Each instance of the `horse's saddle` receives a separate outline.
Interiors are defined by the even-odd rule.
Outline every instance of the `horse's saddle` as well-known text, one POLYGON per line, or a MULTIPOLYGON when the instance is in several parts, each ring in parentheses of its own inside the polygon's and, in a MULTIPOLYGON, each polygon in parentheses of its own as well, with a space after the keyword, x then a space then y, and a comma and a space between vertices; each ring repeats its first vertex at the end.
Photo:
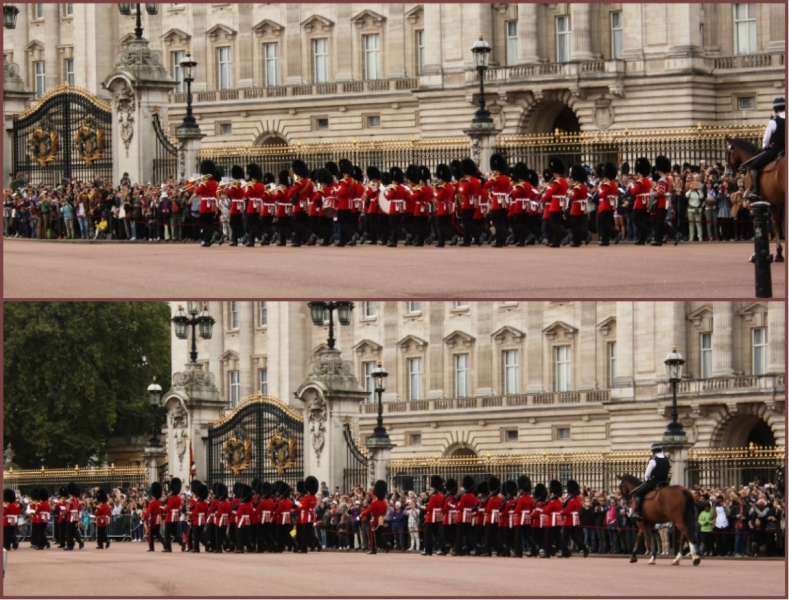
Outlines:
POLYGON ((669 485, 669 481, 663 481, 658 483, 654 489, 646 494, 643 498, 645 500, 654 498, 659 490, 669 485))
POLYGON ((773 161, 769 163, 762 169, 761 174, 768 173, 777 169, 779 162, 784 158, 784 152, 781 152, 773 161))

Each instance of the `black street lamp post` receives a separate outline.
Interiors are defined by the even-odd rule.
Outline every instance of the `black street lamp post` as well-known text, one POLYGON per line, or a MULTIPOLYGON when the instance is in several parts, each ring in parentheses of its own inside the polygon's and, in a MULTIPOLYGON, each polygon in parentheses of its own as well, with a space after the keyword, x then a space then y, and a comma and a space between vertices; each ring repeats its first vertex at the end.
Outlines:
POLYGON ((479 39, 471 49, 474 56, 475 62, 475 66, 479 74, 480 87, 479 102, 479 108, 476 112, 474 117, 471 123, 491 123, 493 122, 489 111, 485 108, 484 81, 485 71, 488 69, 490 54, 492 50, 489 44, 483 38, 483 36, 480 32, 479 39))
POLYGON ((325 323, 325 312, 329 310, 329 336, 327 341, 329 349, 334 349, 335 344, 333 320, 333 312, 337 309, 339 323, 343 326, 350 325, 351 319, 351 312, 354 306, 352 302, 346 302, 342 301, 338 302, 330 301, 331 302, 314 301, 307 304, 310 308, 312 321, 315 326, 323 326, 325 323))
POLYGON ((7 29, 15 29, 16 27, 17 16, 20 11, 14 4, 3 5, 3 13, 4 27, 7 29))
POLYGON ((192 102, 191 83, 194 81, 197 62, 193 59, 189 50, 187 50, 184 59, 179 63, 182 69, 183 79, 186 83, 187 87, 187 106, 186 115, 183 120, 180 130, 188 129, 189 130, 199 130, 197 123, 192 111, 192 102))
POLYGON ((179 305, 176 313, 171 320, 175 328, 176 337, 179 339, 188 339, 188 329, 191 325, 192 331, 192 346, 190 354, 190 359, 192 363, 196 363, 198 354, 196 347, 196 342, 197 336, 196 331, 199 325, 200 335, 202 339, 211 339, 213 326, 215 321, 208 311, 207 304, 203 303, 201 312, 200 310, 200 301, 187 301, 187 307, 190 317, 187 317, 184 311, 183 306, 179 305))
POLYGON ((382 411, 382 395, 385 390, 386 382, 388 374, 383 368, 380 359, 371 374, 375 386, 375 390, 377 397, 378 411, 377 424, 370 439, 381 440, 389 440, 388 434, 383 424, 382 411))
MULTIPOLYGON (((135 35, 138 40, 142 39, 143 31, 141 20, 141 4, 136 2, 136 22, 135 35)), ((132 10, 132 3, 119 3, 118 5, 120 13, 125 16, 130 15, 132 10)), ((152 16, 158 14, 159 8, 159 4, 152 4, 146 3, 145 5, 147 13, 152 16)))
POLYGON ((157 448, 161 447, 161 444, 157 434, 157 410, 161 402, 162 390, 161 386, 156 382, 156 378, 154 377, 153 381, 147 388, 149 400, 152 412, 152 436, 147 443, 149 447, 157 448))
POLYGON ((672 351, 668 356, 664 362, 666 366, 668 379, 671 383, 673 392, 672 413, 672 420, 668 425, 664 435, 668 437, 685 437, 685 433, 682 425, 678 420, 677 397, 677 386, 682 377, 685 360, 677 350, 675 345, 672 351))

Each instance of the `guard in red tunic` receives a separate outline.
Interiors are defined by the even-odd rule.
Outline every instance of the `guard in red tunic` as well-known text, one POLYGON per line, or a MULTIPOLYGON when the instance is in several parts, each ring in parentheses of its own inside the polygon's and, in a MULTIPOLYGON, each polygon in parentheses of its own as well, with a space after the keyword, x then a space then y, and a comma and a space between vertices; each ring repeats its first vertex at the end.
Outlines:
POLYGON ((507 557, 511 555, 511 550, 514 546, 514 533, 515 521, 510 517, 514 512, 516 501, 517 485, 512 479, 504 482, 502 489, 502 500, 501 517, 499 523, 499 538, 500 550, 497 555, 507 557))
POLYGON ((503 555, 498 537, 503 501, 501 495, 501 485, 500 481, 497 477, 491 476, 488 481, 489 495, 485 503, 484 516, 484 549, 481 556, 486 557, 490 557, 494 549, 499 557, 503 555))
POLYGON ((385 198, 390 202, 389 209, 389 223, 391 234, 387 247, 397 247, 398 237, 403 232, 403 216, 406 211, 406 203, 407 191, 403 184, 405 180, 405 175, 401 169, 395 166, 391 168, 389 173, 391 177, 392 181, 385 192, 385 198))
POLYGON ((473 554, 479 556, 483 551, 485 536, 485 514, 486 506, 489 495, 488 481, 481 481, 476 486, 477 505, 472 512, 472 524, 474 551, 473 554))
POLYGON ((549 500, 543 507, 543 517, 545 518, 544 537, 544 546, 540 553, 540 558, 550 558, 554 552, 561 552, 563 557, 569 556, 569 552, 563 542, 561 536, 562 516, 561 512, 562 508, 562 487, 560 482, 556 480, 552 480, 549 484, 548 489, 550 496, 549 500))
POLYGON ((522 475, 517 479, 518 496, 517 494, 515 505, 510 514, 510 521, 514 523, 514 542, 513 549, 516 557, 523 557, 523 542, 525 537, 533 556, 535 549, 534 539, 531 534, 532 514, 534 506, 534 500, 531 495, 531 482, 528 476, 522 475))
POLYGON ((565 165, 560 159, 554 157, 549 160, 549 168, 552 178, 545 191, 546 201, 550 203, 549 214, 550 224, 552 236, 550 247, 558 248, 561 245, 567 245, 572 240, 572 234, 568 232, 564 225, 563 215, 566 208, 568 183, 564 176, 565 172, 565 165))
POLYGON ((218 505, 218 488, 219 482, 215 482, 212 488, 212 498, 209 504, 207 512, 205 532, 206 546, 207 551, 210 552, 213 550, 214 544, 216 537, 216 512, 218 505))
POLYGON ((233 486, 233 495, 232 499, 229 499, 230 504, 229 525, 229 531, 228 536, 232 545, 235 547, 237 542, 236 519, 236 511, 238 506, 241 502, 241 492, 244 485, 243 482, 237 481, 233 486))
POLYGON ((570 203, 570 218, 572 234, 572 247, 579 247, 582 243, 588 244, 590 238, 587 215, 588 211, 588 203, 587 171, 582 165, 574 165, 571 169, 571 173, 570 177, 572 186, 569 192, 568 199, 570 203))
POLYGON ((250 551, 251 544, 250 531, 252 523, 253 508, 252 503, 254 492, 251 486, 242 484, 239 490, 239 503, 236 507, 235 512, 235 525, 236 533, 235 548, 234 552, 241 554, 246 551, 250 551))
POLYGON ((658 176, 655 187, 655 211, 653 215, 655 231, 651 245, 656 246, 662 245, 664 234, 668 235, 669 239, 673 239, 675 247, 682 239, 682 234, 675 231, 666 219, 667 213, 672 209, 670 199, 673 188, 672 179, 668 176, 671 171, 671 165, 670 160, 666 157, 661 155, 655 158, 655 171, 658 176))
POLYGON ((280 482, 279 489, 279 498, 274 511, 274 516, 278 548, 277 552, 281 552, 286 549, 291 550, 296 549, 291 535, 293 529, 291 512, 292 510, 292 502, 291 497, 292 491, 289 485, 285 482, 280 482))
POLYGON ((477 504, 477 499, 474 491, 475 487, 474 481, 472 477, 467 475, 462 479, 463 489, 456 503, 450 505, 450 509, 458 511, 459 522, 457 531, 455 546, 450 554, 457 556, 468 554, 475 544, 474 539, 474 533, 472 527, 472 513, 477 504))
POLYGON ((459 245, 467 247, 471 245, 472 236, 479 240, 482 232, 474 221, 474 215, 479 207, 481 200, 481 184, 477 175, 478 171, 476 163, 470 158, 466 158, 461 161, 462 178, 459 182, 458 191, 461 203, 462 222, 463 232, 463 242, 459 245))
POLYGON ((455 231, 452 226, 452 216, 454 211, 455 199, 455 189, 452 183, 452 173, 448 165, 442 163, 436 166, 436 177, 438 182, 435 188, 434 196, 432 201, 435 208, 436 220, 437 242, 436 247, 444 247, 447 241, 451 241, 455 235, 455 231))
POLYGON ((164 545, 164 539, 160 531, 161 519, 163 512, 161 498, 163 494, 162 485, 158 482, 152 482, 150 490, 150 494, 152 498, 149 502, 147 509, 143 517, 143 522, 147 525, 148 541, 148 552, 155 552, 155 539, 158 539, 164 545))
POLYGON ((361 519, 369 522, 369 550, 366 554, 376 554, 379 547, 383 550, 388 553, 391 548, 391 544, 383 537, 383 521, 388 508, 386 500, 387 490, 387 485, 385 481, 381 480, 377 480, 374 485, 373 490, 374 499, 367 508, 362 511, 361 515, 361 519))
MULTIPOLYGON (((225 193, 230 200, 230 206, 229 213, 231 232, 231 239, 230 246, 237 246, 239 241, 244 237, 244 223, 243 221, 245 209, 245 192, 240 181, 230 186, 224 188, 225 193)), ((237 165, 233 165, 231 169, 231 175, 233 180, 243 180, 244 174, 243 168, 237 165)))
POLYGON ((580 521, 579 513, 582 503, 579 484, 574 480, 568 480, 566 485, 568 497, 564 502, 561 513, 563 517, 562 534, 562 540, 565 546, 570 538, 574 542, 577 548, 581 549, 585 559, 589 553, 589 549, 584 542, 580 521))
POLYGON ((458 497, 458 483, 454 478, 448 478, 445 484, 445 491, 443 509, 443 516, 441 538, 443 546, 436 554, 440 556, 447 555, 454 547, 457 533, 458 523, 458 510, 451 508, 451 505, 455 503, 458 497))
POLYGON ((362 219, 363 225, 364 235, 367 239, 367 243, 371 245, 377 245, 379 241, 383 239, 381 223, 379 223, 382 216, 379 210, 379 197, 382 184, 382 173, 375 165, 371 165, 366 168, 367 183, 364 187, 364 215, 362 219))
POLYGON ((352 222, 351 224, 354 231, 354 240, 361 244, 367 239, 362 229, 362 218, 364 214, 364 199, 365 193, 364 174, 358 165, 354 165, 353 169, 354 171, 353 176, 355 183, 351 207, 352 222))
POLYGON ((321 551, 321 545, 318 541, 313 526, 316 520, 315 511, 317 504, 317 499, 316 495, 320 487, 317 479, 313 476, 308 476, 304 482, 304 489, 305 493, 299 498, 297 509, 297 537, 299 541, 299 547, 297 552, 306 554, 308 545, 315 550, 321 551))
POLYGON ((433 551, 433 538, 436 537, 439 541, 438 545, 439 549, 443 545, 440 540, 440 534, 439 527, 443 520, 443 512, 444 498, 440 491, 443 485, 443 481, 441 477, 437 475, 431 475, 430 485, 433 490, 428 498, 424 523, 425 524, 423 556, 431 556, 433 551))
MULTIPOLYGON (((510 202, 506 217, 510 228, 512 231, 513 243, 520 248, 526 245, 527 236, 529 235, 526 225, 526 219, 529 209, 529 201, 527 189, 531 187, 528 183, 528 170, 526 166, 523 162, 519 162, 513 167, 511 175, 511 182, 512 186, 510 194, 510 202)), ((534 243, 530 237, 531 243, 534 243)))
POLYGON ((68 527, 66 545, 65 550, 73 550, 75 541, 79 544, 79 548, 83 550, 84 544, 78 527, 82 505, 80 498, 81 492, 80 488, 74 482, 68 484, 69 499, 68 504, 68 527))
POLYGON ((261 242, 261 246, 266 246, 271 244, 276 234, 276 229, 274 225, 274 219, 277 213, 277 205, 274 193, 278 193, 284 197, 283 191, 288 188, 290 184, 289 175, 287 170, 281 170, 275 183, 278 185, 269 185, 264 191, 259 218, 259 225, 262 235, 261 242))
POLYGON ((646 222, 647 216, 647 211, 651 195, 651 187, 652 183, 649 178, 651 170, 651 165, 648 159, 641 157, 636 160, 635 169, 637 176, 636 180, 630 187, 629 191, 633 198, 633 223, 636 228, 636 239, 633 245, 645 245, 646 241, 651 232, 646 222))
POLYGON ((320 246, 328 246, 334 233, 333 216, 336 212, 337 200, 336 194, 337 186, 330 171, 325 168, 320 168, 315 171, 315 187, 309 210, 312 233, 320 240, 320 246))
POLYGON ((222 243, 221 236, 215 225, 215 218, 217 211, 217 201, 218 181, 222 179, 218 177, 218 172, 215 163, 211 160, 206 159, 201 162, 200 171, 201 175, 208 175, 208 180, 198 186, 194 192, 195 195, 201 197, 199 209, 199 217, 203 235, 203 241, 200 246, 208 247, 215 242, 222 243))
POLYGON ((290 195, 293 188, 292 184, 292 179, 288 172, 283 170, 280 173, 277 187, 269 192, 270 202, 274 204, 277 223, 277 231, 274 237, 270 238, 273 243, 276 237, 278 246, 285 246, 288 238, 292 235, 293 227, 293 205, 290 199, 290 195))
POLYGON ((489 190, 492 196, 491 203, 491 216, 493 225, 495 229, 495 238, 492 247, 505 247, 509 226, 507 219, 508 212, 510 208, 512 185, 509 167, 506 160, 501 154, 496 153, 490 156, 490 167, 493 173, 483 187, 489 190))
POLYGON ((616 184, 617 166, 609 162, 597 167, 596 174, 600 182, 597 189, 598 206, 599 240, 598 244, 602 246, 608 246, 610 239, 614 239, 614 244, 618 244, 623 235, 615 228, 614 217, 619 191, 616 184))
POLYGON ((3 545, 6 551, 10 550, 11 548, 18 549, 18 540, 16 536, 16 531, 21 510, 19 505, 16 501, 16 495, 13 489, 5 488, 3 492, 3 545))
POLYGON ((50 544, 46 537, 46 528, 49 521, 51 508, 49 501, 49 494, 47 488, 42 488, 38 491, 37 502, 33 516, 32 523, 37 526, 37 536, 33 543, 34 549, 50 549, 50 544))
MULTIPOLYGON (((292 247, 297 247, 310 240, 311 234, 309 227, 309 202, 314 192, 313 184, 310 178, 310 170, 303 161, 297 159, 293 161, 290 174, 294 184, 288 190, 287 194, 292 206, 292 247)), ((280 229, 280 236, 279 245, 283 245, 286 240, 282 233, 287 233, 280 229)))
POLYGON ((531 528, 532 538, 535 543, 531 548, 529 556, 534 557, 543 552, 544 537, 545 531, 544 531, 548 518, 543 512, 544 507, 548 499, 548 491, 544 484, 540 483, 535 486, 533 495, 534 503, 531 519, 531 528))
POLYGON ((68 492, 66 486, 60 486, 58 493, 58 497, 53 508, 53 526, 54 540, 59 548, 65 547, 65 543, 67 507, 68 492))
POLYGON ((339 168, 342 176, 338 181, 336 192, 338 203, 337 220, 339 228, 339 240, 337 244, 338 247, 351 246, 355 246, 355 236, 356 232, 353 226, 353 219, 351 210, 356 188, 356 182, 353 177, 354 169, 352 163, 346 159, 339 160, 339 168))
POLYGON ((180 478, 174 477, 169 484, 169 488, 170 492, 166 500, 164 508, 165 522, 164 547, 162 552, 172 552, 172 538, 175 538, 184 550, 184 542, 180 538, 178 532, 182 500, 180 496, 182 485, 180 478))
MULTIPOLYGON (((268 195, 266 187, 275 180, 270 173, 264 175, 260 166, 251 162, 247 167, 247 174, 250 180, 243 189, 243 196, 246 202, 246 231, 245 246, 254 247, 256 239, 261 240, 261 246, 265 245, 264 240, 265 235, 260 226, 262 215, 268 216, 268 210, 264 203, 268 195)), ((268 225, 270 230, 270 221, 268 225)))
POLYGON ((197 481, 192 483, 192 490, 195 498, 195 502, 190 513, 190 540, 191 540, 189 552, 196 553, 200 553, 200 545, 203 539, 203 532, 207 522, 209 505, 207 501, 208 495, 208 487, 201 482, 197 481))
POLYGON ((274 513, 274 500, 272 499, 273 487, 270 482, 263 482, 260 486, 260 500, 255 508, 258 515, 259 524, 258 533, 258 552, 268 551, 272 552, 276 550, 276 542, 274 536, 273 511, 274 513))
POLYGON ((214 526, 215 528, 215 540, 211 552, 220 554, 224 552, 227 548, 232 545, 227 536, 227 531, 231 509, 230 503, 228 500, 228 490, 226 485, 222 483, 218 483, 216 487, 217 501, 214 526))
POLYGON ((424 166, 416 167, 412 165, 409 169, 413 169, 410 176, 407 172, 407 177, 411 183, 410 191, 407 196, 405 219, 410 207, 412 211, 410 226, 414 246, 423 246, 426 239, 430 234, 429 217, 433 194, 433 190, 429 183, 431 176, 429 169, 424 166), (413 177, 417 181, 412 181, 413 177))
POLYGON ((99 489, 96 493, 96 499, 99 503, 94 512, 96 521, 97 541, 97 549, 105 549, 110 547, 110 541, 108 535, 108 528, 110 524, 111 509, 108 504, 108 495, 103 489, 99 489))

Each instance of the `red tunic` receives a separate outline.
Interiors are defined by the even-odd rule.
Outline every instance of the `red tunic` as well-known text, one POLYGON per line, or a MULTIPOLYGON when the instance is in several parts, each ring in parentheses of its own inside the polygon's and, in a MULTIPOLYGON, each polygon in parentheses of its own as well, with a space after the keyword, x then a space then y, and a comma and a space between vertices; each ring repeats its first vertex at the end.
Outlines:
POLYGON ((531 522, 531 513, 534 507, 534 501, 530 494, 523 494, 518 496, 514 511, 516 518, 516 525, 529 525, 531 522))
POLYGON ((549 527, 554 526, 561 526, 561 517, 562 503, 561 498, 555 498, 548 501, 543 508, 543 514, 547 516, 548 518, 545 526, 549 527), (552 516, 556 513, 556 517, 552 516))
POLYGON ((569 200, 572 202, 570 210, 570 216, 580 216, 587 213, 587 205, 588 189, 586 183, 583 183, 574 185, 569 195, 569 200))
POLYGON ((251 525, 251 521, 253 513, 253 507, 251 502, 244 502, 239 504, 236 510, 235 520, 237 527, 245 527, 251 525))
POLYGON ((38 503, 35 510, 34 517, 38 517, 36 522, 43 524, 47 524, 49 521, 51 507, 49 502, 45 500, 38 503))
POLYGON ((574 496, 567 501, 564 507, 561 511, 561 515, 563 516, 563 520, 562 525, 568 527, 574 526, 579 523, 573 523, 574 514, 577 521, 582 502, 580 496, 574 496))
POLYGON ((288 198, 288 192, 291 190, 287 190, 281 187, 277 187, 268 195, 275 205, 276 209, 276 216, 280 218, 292 216, 294 208, 288 198))
POLYGON ((200 208, 199 210, 200 214, 212 214, 216 211, 217 201, 216 202, 218 183, 212 179, 209 179, 208 181, 200 185, 195 191, 195 195, 196 195, 201 197, 200 208))
POLYGON ((107 503, 102 503, 96 508, 94 513, 96 520, 96 527, 105 527, 109 526, 110 522, 111 510, 107 503))
POLYGON ((429 495, 428 503, 426 508, 425 523, 441 523, 443 519, 442 509, 443 511, 444 500, 443 495, 438 492, 434 492, 429 495))
POLYGON ((458 511, 452 508, 452 504, 453 505, 457 497, 451 494, 444 497, 443 512, 443 521, 442 521, 444 525, 454 525, 457 521, 457 517, 458 511))
POLYGON ((501 509, 503 502, 501 495, 497 494, 490 497, 485 504, 485 524, 497 524, 501 516, 501 509))
POLYGON ((373 500, 367 508, 363 510, 360 516, 362 520, 369 521, 372 529, 377 529, 383 516, 385 516, 388 508, 387 502, 384 500, 373 500))
POLYGON ((378 204, 380 189, 380 184, 377 182, 370 182, 364 189, 364 195, 366 207, 365 212, 368 214, 379 214, 379 202, 378 204))
POLYGON ((263 523, 271 523, 273 518, 274 502, 271 498, 263 498, 257 503, 256 511, 258 514, 258 522, 263 523))
POLYGON ((403 185, 395 184, 387 189, 385 193, 385 198, 390 201, 389 212, 390 215, 405 213, 407 205, 406 203, 407 191, 403 185))
POLYGON ((149 503, 142 520, 150 526, 158 524, 163 513, 162 502, 158 499, 152 499, 149 503))
POLYGON ((482 188, 488 189, 492 196, 491 210, 497 210, 508 209, 510 202, 510 196, 512 189, 511 181, 508 176, 501 174, 486 181, 482 188))
POLYGON ((297 524, 303 524, 315 522, 315 509, 317 505, 317 497, 311 494, 307 494, 299 500, 297 512, 297 524))
POLYGON ((215 523, 216 512, 218 505, 218 499, 213 499, 209 504, 207 513, 208 515, 206 519, 206 523, 215 523))
POLYGON ((514 514, 514 508, 518 498, 513 497, 506 501, 503 505, 501 511, 501 518, 499 522, 499 528, 511 528, 515 526, 514 520, 510 518, 510 514, 514 514))
MULTIPOLYGON (((248 186, 243 193, 243 197, 247 199, 246 213, 251 214, 259 214, 263 216, 269 216, 267 211, 264 212, 264 202, 268 195, 265 185, 259 182, 255 182, 254 184, 248 186)), ((273 217, 273 211, 271 215, 273 217)))
POLYGON ((478 178, 471 176, 467 176, 462 179, 457 190, 461 198, 461 206, 462 210, 469 210, 478 207, 481 200, 481 184, 478 178))
POLYGON ((215 525, 219 527, 223 527, 228 525, 229 521, 229 517, 231 512, 231 506, 229 501, 225 499, 226 500, 219 501, 216 508, 215 521, 215 525))
POLYGON ((673 186, 671 179, 665 176, 659 180, 656 187, 655 196, 657 203, 657 209, 667 209, 668 205, 667 196, 672 192, 673 186))
POLYGON ((233 525, 236 521, 235 517, 237 508, 241 502, 241 498, 235 498, 230 502, 231 512, 229 518, 229 523, 233 525))
POLYGON ((363 212, 364 208, 364 200, 365 188, 364 184, 360 182, 356 182, 354 187, 352 204, 351 207, 352 212, 357 214, 363 212))
POLYGON ((165 512, 166 516, 165 521, 167 523, 171 523, 180 521, 180 509, 182 502, 180 496, 175 495, 171 495, 166 498, 165 512))
POLYGON ((314 187, 312 182, 309 178, 304 178, 293 184, 287 191, 287 196, 294 205, 293 212, 296 213, 308 212, 309 202, 314 192, 314 187))
POLYGON ((67 509, 67 502, 62 500, 58 500, 55 504, 55 506, 58 510, 58 522, 59 524, 63 523, 66 519, 67 509))
POLYGON ((206 501, 202 500, 195 503, 190 516, 190 523, 194 526, 201 526, 206 524, 209 505, 206 501))
POLYGON ((352 177, 347 176, 338 182, 336 190, 336 196, 338 200, 338 210, 350 210, 355 190, 356 182, 352 177))
POLYGON ((548 187, 545 193, 546 201, 550 200, 550 207, 549 212, 554 213, 563 212, 562 205, 564 201, 563 198, 566 196, 568 188, 568 181, 563 177, 559 177, 554 179, 548 187))
POLYGON ((19 504, 15 502, 10 503, 3 503, 3 526, 16 526, 18 521, 19 516, 21 512, 19 504))
POLYGON ((599 201, 598 212, 609 212, 615 209, 618 193, 618 189, 615 183, 606 179, 598 186, 598 197, 599 201))
POLYGON ((630 190, 631 193, 634 197, 634 201, 633 210, 646 210, 648 206, 651 189, 651 181, 647 178, 642 178, 640 175, 637 180, 631 185, 630 190))
POLYGON ((545 502, 541 501, 535 503, 532 511, 532 515, 531 524, 532 528, 543 528, 543 520, 541 517, 544 510, 545 502))
MULTIPOLYGON (((430 212, 429 207, 433 197, 433 191, 431 186, 416 186, 408 196, 409 201, 413 204, 413 215, 416 217, 428 217, 430 212)), ((408 201, 405 209, 408 211, 408 201)))
POLYGON ((449 183, 445 183, 438 186, 435 194, 436 214, 438 216, 444 216, 453 214, 454 210, 455 196, 455 190, 453 185, 449 183))
POLYGON ((245 191, 238 186, 225 189, 227 196, 231 201, 229 212, 230 215, 240 215, 244 213, 245 207, 245 191))
POLYGON ((472 510, 477 504, 477 497, 471 492, 466 492, 460 496, 459 501, 452 507, 459 511, 459 522, 464 523, 472 523, 472 510))
POLYGON ((288 498, 279 500, 274 511, 274 519, 276 524, 281 525, 291 524, 291 514, 292 502, 288 498))

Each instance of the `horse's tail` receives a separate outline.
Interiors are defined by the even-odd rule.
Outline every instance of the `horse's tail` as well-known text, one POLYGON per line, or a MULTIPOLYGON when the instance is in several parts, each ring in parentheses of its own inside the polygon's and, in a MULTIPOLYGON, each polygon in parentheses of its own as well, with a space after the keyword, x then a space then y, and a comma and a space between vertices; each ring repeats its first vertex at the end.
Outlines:
POLYGON ((686 536, 691 544, 697 545, 696 530, 696 525, 695 504, 693 496, 689 490, 683 488, 683 493, 686 500, 686 505, 684 515, 684 523, 686 531, 686 536))

